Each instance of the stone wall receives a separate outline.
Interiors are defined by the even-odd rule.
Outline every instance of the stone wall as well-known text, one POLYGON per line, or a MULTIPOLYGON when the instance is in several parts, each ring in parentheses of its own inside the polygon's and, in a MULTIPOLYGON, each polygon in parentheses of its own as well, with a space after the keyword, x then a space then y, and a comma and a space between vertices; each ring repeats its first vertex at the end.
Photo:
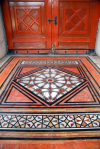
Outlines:
POLYGON ((7 47, 6 38, 5 31, 4 27, 2 14, 1 5, 0 6, 0 59, 7 54, 7 47))
POLYGON ((100 20, 99 18, 98 31, 96 41, 95 51, 98 56, 100 57, 100 20))

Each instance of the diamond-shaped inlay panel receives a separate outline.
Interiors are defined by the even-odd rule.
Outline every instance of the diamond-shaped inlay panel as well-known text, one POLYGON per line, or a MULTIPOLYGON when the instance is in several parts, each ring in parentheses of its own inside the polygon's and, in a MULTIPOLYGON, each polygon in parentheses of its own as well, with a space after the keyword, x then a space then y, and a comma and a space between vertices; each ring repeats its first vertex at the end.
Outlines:
POLYGON ((23 31, 25 31, 27 27, 22 23, 20 23, 18 27, 18 30, 22 32, 23 31))
POLYGON ((87 19, 89 14, 88 13, 88 9, 86 8, 82 9, 84 8, 76 7, 77 8, 73 7, 69 8, 68 6, 68 8, 64 8, 65 17, 64 15, 65 19, 64 28, 65 28, 65 32, 73 33, 86 32, 87 24, 88 19, 87 21, 87 19))
POLYGON ((35 23, 30 27, 35 31, 39 31, 39 26, 35 23))
POLYGON ((83 19, 87 14, 87 10, 86 9, 82 9, 82 10, 78 12, 79 16, 83 19))
POLYGON ((31 9, 30 15, 34 17, 33 18, 37 19, 35 18, 37 18, 39 14, 38 13, 38 9, 33 9, 32 11, 31 9))
POLYGON ((63 71, 56 68, 55 68, 50 67, 39 70, 38 72, 29 74, 20 78, 16 80, 19 84, 23 86, 32 92, 36 95, 41 98, 47 103, 50 105, 57 100, 71 91, 81 84, 83 81, 84 83, 84 79, 81 78, 77 76, 63 71))
POLYGON ((40 7, 36 8, 38 7, 32 7, 34 8, 27 9, 23 7, 21 9, 21 7, 19 8, 15 8, 15 16, 16 22, 17 32, 21 32, 19 33, 23 32, 25 33, 29 32, 32 33, 30 32, 34 33, 38 32, 39 33, 41 29, 40 26, 41 22, 40 24, 40 17, 41 19, 40 12, 40 7))
POLYGON ((80 22, 80 18, 77 16, 76 16, 72 18, 71 21, 74 25, 78 24, 80 22))
POLYGON ((25 14, 24 10, 20 9, 18 9, 16 10, 17 16, 21 19, 22 19, 26 13, 25 14))
POLYGON ((74 13, 75 12, 71 9, 66 9, 66 15, 69 19, 74 13))
POLYGON ((73 27, 73 26, 70 22, 65 26, 65 30, 68 31, 72 29, 73 27))
POLYGON ((28 16, 27 15, 23 21, 28 25, 29 25, 34 21, 28 16))

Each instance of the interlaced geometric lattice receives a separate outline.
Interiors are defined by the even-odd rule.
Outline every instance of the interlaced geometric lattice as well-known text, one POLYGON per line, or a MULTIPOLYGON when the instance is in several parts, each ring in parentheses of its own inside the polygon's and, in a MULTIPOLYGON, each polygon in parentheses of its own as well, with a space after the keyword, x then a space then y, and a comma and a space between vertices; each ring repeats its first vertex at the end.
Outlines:
POLYGON ((72 90, 76 87, 80 85, 84 80, 73 74, 68 73, 57 69, 57 68, 48 67, 38 71, 39 72, 29 74, 29 75, 24 76, 16 80, 19 84, 23 86, 32 92, 36 95, 41 98, 47 103, 50 105, 57 100, 68 93, 68 92, 72 90))
POLYGON ((83 33, 81 32, 86 32, 87 23, 88 13, 88 9, 86 8, 69 7, 64 10, 65 12, 65 22, 64 27, 65 25, 65 31, 67 32, 74 33, 78 33, 76 32, 80 33, 79 32, 83 33))
POLYGON ((30 32, 40 32, 40 28, 39 27, 40 23, 39 18, 40 20, 39 14, 40 16, 39 10, 40 8, 25 9, 21 8, 16 8, 15 15, 17 16, 14 18, 17 18, 16 23, 18 33, 19 32, 25 32, 23 33, 27 32, 25 33, 30 32))
POLYGON ((60 128, 68 130, 66 129, 69 129, 70 130, 74 128, 77 129, 83 129, 96 128, 100 129, 100 114, 85 114, 77 113, 76 115, 72 114, 73 115, 63 114, 59 114, 61 115, 55 114, 56 115, 50 114, 52 115, 47 114, 41 115, 43 114, 36 114, 38 115, 32 114, 27 114, 29 115, 21 114, 14 115, 9 114, 3 115, 0 113, 0 129, 4 129, 3 128, 7 129, 11 128, 16 129, 24 129, 22 128, 29 129, 44 129, 46 130, 52 128, 52 129, 56 129, 60 128))

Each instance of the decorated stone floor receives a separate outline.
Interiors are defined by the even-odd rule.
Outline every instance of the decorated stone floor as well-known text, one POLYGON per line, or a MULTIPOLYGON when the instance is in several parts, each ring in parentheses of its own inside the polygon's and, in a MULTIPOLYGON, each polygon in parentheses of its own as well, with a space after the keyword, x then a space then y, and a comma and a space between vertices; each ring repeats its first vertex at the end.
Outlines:
MULTIPOLYGON (((20 56, 14 55, 5 57, 1 60, 0 77, 0 84, 1 88, 0 93, 1 96, 0 101, 0 140, 4 140, 1 142, 1 147, 3 147, 5 143, 4 141, 9 145, 14 144, 23 144, 23 141, 19 140, 33 140, 32 144, 36 143, 36 148, 38 148, 38 143, 43 144, 46 148, 50 144, 50 140, 55 142, 52 142, 53 148, 61 148, 66 148, 66 144, 71 144, 70 140, 72 141, 72 145, 68 145, 72 148, 74 144, 81 144, 79 148, 86 147, 83 141, 89 142, 92 146, 87 146, 92 148, 94 146, 99 149, 100 147, 100 140, 99 142, 100 134, 100 62, 100 58, 98 58, 87 56, 29 56, 20 56), (45 141, 49 143, 46 147, 45 141), (15 140, 19 141, 18 143, 15 140), (54 147, 56 143, 56 147, 54 147)), ((29 146, 27 147, 31 148, 31 143, 27 142, 29 146)))

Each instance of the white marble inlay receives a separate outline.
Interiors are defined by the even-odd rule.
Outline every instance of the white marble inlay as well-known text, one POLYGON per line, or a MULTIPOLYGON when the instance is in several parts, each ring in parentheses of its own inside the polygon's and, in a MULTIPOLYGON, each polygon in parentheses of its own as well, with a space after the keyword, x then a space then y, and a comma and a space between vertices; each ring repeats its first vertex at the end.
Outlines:
POLYGON ((17 82, 23 86, 31 91, 38 96, 43 98, 43 100, 44 100, 50 104, 51 104, 55 101, 62 96, 66 94, 73 89, 79 85, 84 81, 83 79, 69 73, 59 70, 58 69, 49 67, 38 71, 39 72, 33 73, 32 74, 19 78, 21 79, 17 79, 17 82), (32 87, 32 91, 31 89, 32 87))

